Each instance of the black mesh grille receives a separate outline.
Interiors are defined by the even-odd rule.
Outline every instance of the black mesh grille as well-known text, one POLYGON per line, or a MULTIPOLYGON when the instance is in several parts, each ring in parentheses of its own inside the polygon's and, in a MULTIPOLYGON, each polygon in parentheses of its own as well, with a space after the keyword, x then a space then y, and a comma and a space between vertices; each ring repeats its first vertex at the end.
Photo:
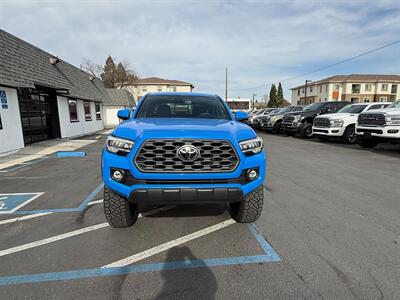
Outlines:
POLYGON ((283 122, 288 123, 292 123, 294 121, 295 117, 293 116, 284 116, 283 118, 283 122))
POLYGON ((143 172, 153 173, 166 172, 196 173, 205 172, 230 172, 235 170, 239 162, 236 152, 230 142, 222 140, 205 140, 183 139, 158 139, 156 140, 147 140, 141 147, 135 158, 135 163, 138 169, 143 172), (177 150, 184 145, 191 145, 196 147, 200 152, 200 156, 193 161, 182 161, 177 155, 177 150))
POLYGON ((327 118, 315 118, 313 122, 313 126, 318 127, 322 127, 322 128, 326 127, 330 127, 330 120, 327 118))
POLYGON ((382 114, 375 114, 369 113, 367 114, 360 114, 358 118, 358 124, 360 125, 364 125, 381 126, 385 125, 386 121, 385 120, 385 116, 382 114))

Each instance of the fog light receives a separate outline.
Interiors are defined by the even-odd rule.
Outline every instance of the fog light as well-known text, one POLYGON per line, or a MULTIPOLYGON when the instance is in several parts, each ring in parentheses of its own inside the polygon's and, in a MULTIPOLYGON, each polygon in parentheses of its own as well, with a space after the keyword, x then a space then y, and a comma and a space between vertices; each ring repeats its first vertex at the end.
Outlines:
POLYGON ((247 171, 247 176, 250 181, 251 181, 255 180, 258 176, 258 173, 256 169, 251 169, 247 171))
POLYGON ((123 181, 125 177, 125 172, 121 170, 116 170, 114 171, 113 171, 112 175, 112 179, 119 182, 123 181))

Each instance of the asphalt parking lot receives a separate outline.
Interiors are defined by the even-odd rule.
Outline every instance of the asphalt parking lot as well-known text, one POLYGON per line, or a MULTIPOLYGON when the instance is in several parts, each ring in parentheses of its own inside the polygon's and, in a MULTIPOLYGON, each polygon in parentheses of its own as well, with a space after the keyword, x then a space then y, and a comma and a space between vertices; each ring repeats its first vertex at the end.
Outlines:
POLYGON ((400 149, 384 146, 372 151, 367 151, 351 146, 259 133, 264 138, 268 157, 268 174, 265 186, 265 199, 263 215, 254 225, 232 223, 224 206, 212 206, 145 208, 135 226, 127 229, 113 229, 105 223, 102 206, 102 187, 100 175, 100 153, 105 136, 88 138, 96 141, 79 149, 88 155, 80 157, 58 157, 50 155, 32 163, 0 171, 0 199, 15 195, 13 202, 3 202, 19 209, 7 213, 4 204, 0 216, 0 299, 190 299, 212 299, 325 298, 400 299, 400 196, 399 165, 400 149))

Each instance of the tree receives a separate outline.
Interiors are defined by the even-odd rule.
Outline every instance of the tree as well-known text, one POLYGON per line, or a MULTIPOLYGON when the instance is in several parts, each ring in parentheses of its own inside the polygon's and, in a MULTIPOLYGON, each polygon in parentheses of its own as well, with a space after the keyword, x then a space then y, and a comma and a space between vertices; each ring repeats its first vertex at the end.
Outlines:
POLYGON ((103 71, 103 69, 101 65, 95 63, 89 59, 87 58, 82 58, 81 63, 81 69, 86 72, 96 77, 100 78, 100 75, 103 71))
POLYGON ((277 99, 276 97, 277 102, 277 106, 280 107, 282 107, 284 103, 283 104, 284 100, 283 89, 281 83, 279 82, 277 93, 277 99))
POLYGON ((114 88, 116 87, 117 79, 117 71, 113 58, 109 55, 106 60, 106 61, 105 65, 103 69, 103 73, 101 74, 101 78, 103 81, 105 87, 108 88, 114 88))
POLYGON ((275 84, 272 84, 270 91, 268 104, 267 107, 277 107, 277 90, 275 84))
POLYGON ((138 76, 135 72, 130 69, 130 64, 126 61, 118 63, 116 71, 116 74, 117 86, 121 88, 125 86, 133 85, 138 80, 138 76))

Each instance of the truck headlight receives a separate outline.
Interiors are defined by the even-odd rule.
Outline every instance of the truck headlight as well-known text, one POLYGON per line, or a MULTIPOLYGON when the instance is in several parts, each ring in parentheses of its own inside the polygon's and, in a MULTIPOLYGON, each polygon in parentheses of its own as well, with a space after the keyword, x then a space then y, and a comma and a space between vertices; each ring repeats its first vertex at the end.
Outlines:
POLYGON ((337 120, 330 120, 330 123, 331 127, 342 127, 344 123, 344 121, 339 119, 335 119, 337 120))
POLYGON ((263 142, 262 138, 258 137, 256 137, 256 138, 239 142, 239 145, 242 152, 247 155, 256 154, 261 152, 263 148, 263 142))
POLYGON ((394 116, 389 116, 385 117, 386 123, 386 125, 389 125, 400 126, 400 115, 392 115, 394 116))
POLYGON ((134 142, 126 139, 119 138, 112 136, 108 136, 106 142, 105 147, 106 145, 106 150, 112 153, 127 155, 133 147, 134 146, 134 142))

